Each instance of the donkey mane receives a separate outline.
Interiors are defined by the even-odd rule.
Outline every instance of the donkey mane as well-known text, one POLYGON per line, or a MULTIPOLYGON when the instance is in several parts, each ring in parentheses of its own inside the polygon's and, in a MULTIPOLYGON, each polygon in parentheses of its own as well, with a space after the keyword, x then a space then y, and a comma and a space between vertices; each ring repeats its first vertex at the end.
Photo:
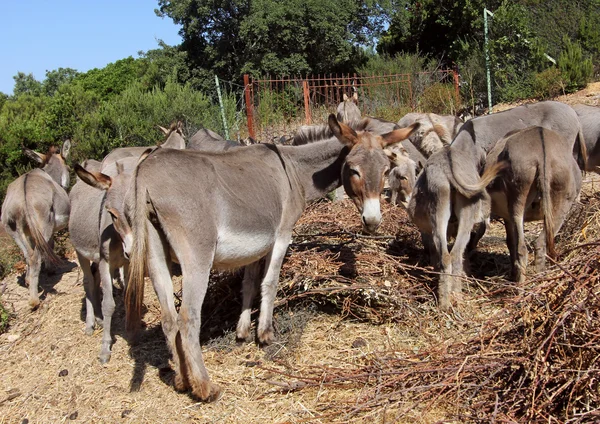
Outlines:
MULTIPOLYGON (((292 140, 292 145, 295 146, 303 145, 325 140, 335 137, 328 124, 322 124, 318 125, 306 125, 299 128, 292 140)), ((382 134, 390 131, 399 128, 395 123, 377 118, 369 117, 365 117, 360 119, 350 121, 345 124, 356 131, 363 131, 367 130, 378 134, 382 134), (391 125, 391 129, 387 128, 391 125)))

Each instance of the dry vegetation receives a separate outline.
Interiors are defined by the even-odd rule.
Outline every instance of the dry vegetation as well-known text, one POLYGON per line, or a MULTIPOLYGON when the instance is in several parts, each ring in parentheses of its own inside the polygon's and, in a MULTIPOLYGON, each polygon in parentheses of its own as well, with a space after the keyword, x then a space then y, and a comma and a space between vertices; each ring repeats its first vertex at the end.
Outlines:
MULTIPOLYGON (((597 181, 587 184, 579 206, 575 207, 557 243, 561 256, 544 274, 531 275, 523 285, 504 280, 509 266, 502 225, 496 221, 471 259, 473 278, 468 279, 462 303, 449 315, 437 310, 434 298, 436 276, 429 268, 416 231, 402 209, 384 204, 384 223, 377 237, 357 236, 360 226, 355 207, 348 201, 333 203, 323 201, 311 205, 298 223, 281 275, 275 318, 278 342, 267 348, 235 343, 234 330, 240 308, 240 273, 214 273, 204 309, 201 339, 207 367, 213 379, 224 388, 221 399, 211 404, 199 403, 172 388, 168 353, 160 325, 160 310, 152 289, 146 289, 144 325, 136 345, 126 341, 121 287, 115 287, 117 310, 113 324, 115 340, 111 362, 101 366, 96 358, 102 337, 99 329, 90 337, 83 335, 84 303, 80 271, 67 244, 65 266, 54 275, 42 275, 43 303, 37 311, 29 312, 20 263, 0 284, 1 299, 12 316, 10 330, 0 336, 0 423, 39 422, 269 422, 286 423, 315 422, 600 422, 600 198, 597 181)), ((529 225, 529 238, 538 233, 539 225, 529 225)))

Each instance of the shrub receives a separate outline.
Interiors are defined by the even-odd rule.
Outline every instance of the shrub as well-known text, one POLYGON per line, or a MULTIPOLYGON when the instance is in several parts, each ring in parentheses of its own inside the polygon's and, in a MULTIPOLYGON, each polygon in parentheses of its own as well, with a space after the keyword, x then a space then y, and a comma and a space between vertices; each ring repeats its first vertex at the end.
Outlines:
POLYGON ((578 42, 573 42, 565 36, 564 41, 565 48, 560 54, 557 63, 566 85, 566 92, 573 92, 586 86, 591 80, 593 73, 593 65, 591 59, 588 58, 584 59, 582 49, 578 42))
POLYGON ((564 92, 564 82, 559 69, 555 67, 553 67, 539 73, 535 74, 533 84, 534 96, 539 99, 548 99, 556 97, 564 92))
POLYGON ((1 301, 0 302, 0 334, 2 334, 7 330, 9 325, 10 315, 9 313, 3 305, 1 301))
POLYGON ((422 111, 430 113, 445 114, 454 115, 460 109, 461 101, 455 92, 455 88, 452 84, 436 83, 425 88, 419 102, 419 106, 422 111))

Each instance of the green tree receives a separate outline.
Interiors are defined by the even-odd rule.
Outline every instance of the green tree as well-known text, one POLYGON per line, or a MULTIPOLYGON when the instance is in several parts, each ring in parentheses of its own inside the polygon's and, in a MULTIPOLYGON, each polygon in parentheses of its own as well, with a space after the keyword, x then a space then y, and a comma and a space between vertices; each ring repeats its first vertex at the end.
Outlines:
POLYGON ((204 70, 198 76, 206 78, 213 72, 223 78, 237 81, 245 71, 256 74, 271 73, 287 75, 314 72, 350 71, 357 65, 362 64, 364 55, 361 47, 373 42, 385 22, 387 6, 383 3, 351 0, 289 0, 284 2, 280 0, 215 0, 159 0, 159 9, 155 12, 162 17, 169 17, 182 26, 183 50, 188 54, 188 64, 194 69, 204 70))
POLYGON ((77 70, 70 68, 59 68, 56 70, 46 71, 46 77, 42 84, 44 93, 49 96, 54 95, 62 85, 72 81, 79 73, 77 70))
POLYGON ((81 85, 84 90, 93 92, 102 99, 106 100, 120 93, 126 89, 128 85, 138 80, 143 76, 146 69, 144 61, 132 58, 131 56, 109 64, 105 67, 100 69, 96 68, 84 73, 77 75, 73 80, 74 83, 81 85))
POLYGON ((18 72, 16 76, 13 76, 15 83, 13 91, 14 96, 19 96, 24 94, 33 95, 38 95, 42 93, 43 87, 41 82, 35 79, 32 73, 26 74, 22 72, 18 72))

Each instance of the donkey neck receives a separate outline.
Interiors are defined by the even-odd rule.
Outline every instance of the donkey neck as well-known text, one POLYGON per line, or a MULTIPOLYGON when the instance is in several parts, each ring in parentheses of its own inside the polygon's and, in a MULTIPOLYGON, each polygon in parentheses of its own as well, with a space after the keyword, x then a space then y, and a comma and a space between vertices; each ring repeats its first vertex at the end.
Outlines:
POLYGON ((334 138, 324 141, 322 141, 300 146, 280 146, 281 153, 289 158, 295 169, 298 180, 304 191, 306 201, 310 201, 323 197, 332 190, 342 185, 341 176, 342 166, 350 150, 334 138))

